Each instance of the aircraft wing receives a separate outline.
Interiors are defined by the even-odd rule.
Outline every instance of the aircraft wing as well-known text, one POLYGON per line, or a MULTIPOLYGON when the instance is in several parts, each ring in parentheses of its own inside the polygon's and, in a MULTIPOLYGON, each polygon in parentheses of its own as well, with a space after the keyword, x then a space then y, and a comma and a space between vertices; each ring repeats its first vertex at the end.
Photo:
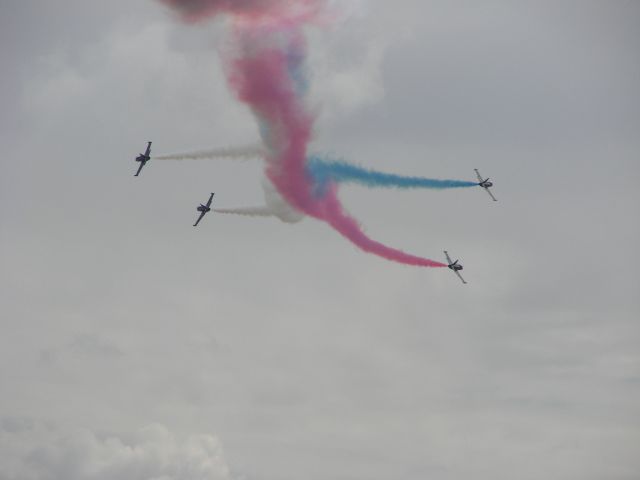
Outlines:
POLYGON ((150 156, 151 147, 151 143, 153 142, 148 142, 148 144, 145 154, 146 157, 150 156))
POLYGON ((140 162, 140 165, 135 175, 133 176, 138 176, 140 173, 146 162, 140 162))
POLYGON ((483 179, 479 173, 478 169, 474 169, 475 171, 479 182, 482 183, 483 181, 483 179))
POLYGON ((456 270, 454 270, 454 271, 458 277, 459 277, 463 284, 466 284, 467 283, 463 278, 460 273, 456 270))
POLYGON ((452 263, 452 261, 447 251, 444 251, 445 254, 449 265, 453 264, 452 263))
POLYGON ((494 200, 492 201, 497 201, 497 200, 491 192, 489 188, 488 187, 484 187, 484 188, 491 197, 494 200))
POLYGON ((214 194, 215 193, 211 193, 210 197, 206 205, 208 207, 212 206, 211 205, 214 194))
POLYGON ((204 216, 206 212, 201 212, 200 215, 197 220, 193 226, 195 227, 197 226, 204 216))

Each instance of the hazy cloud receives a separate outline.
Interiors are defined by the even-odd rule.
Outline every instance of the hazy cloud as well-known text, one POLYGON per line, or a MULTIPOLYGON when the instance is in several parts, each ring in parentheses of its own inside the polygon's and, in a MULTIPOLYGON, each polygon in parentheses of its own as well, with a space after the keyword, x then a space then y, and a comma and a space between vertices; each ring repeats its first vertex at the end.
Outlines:
POLYGON ((0 477, 4 480, 122 480, 129 479, 152 480, 229 480, 231 476, 220 443, 216 437, 208 434, 191 435, 184 438, 174 435, 163 425, 155 424, 124 435, 110 434, 100 434, 87 429, 64 430, 38 422, 21 419, 3 419, 0 425, 0 477))

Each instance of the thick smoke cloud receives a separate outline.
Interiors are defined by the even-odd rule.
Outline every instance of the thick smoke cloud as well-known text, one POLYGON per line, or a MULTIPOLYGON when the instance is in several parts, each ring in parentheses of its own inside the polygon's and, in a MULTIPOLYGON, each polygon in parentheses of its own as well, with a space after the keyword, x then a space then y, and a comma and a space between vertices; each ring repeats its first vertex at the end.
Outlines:
POLYGON ((179 438, 171 433, 165 426, 157 424, 148 426, 130 434, 99 434, 89 430, 61 430, 35 421, 16 419, 5 419, 0 422, 0 480, 122 480, 126 479, 147 480, 228 480, 232 478, 219 442, 214 436, 206 434, 191 435, 186 438, 179 438))
POLYGON ((177 0, 167 3, 187 20, 195 21, 225 12, 246 16, 245 21, 235 23, 231 40, 232 46, 224 57, 228 83, 238 99, 249 107, 257 120, 266 153, 266 176, 284 200, 294 209, 303 214, 323 221, 362 250, 392 261, 414 266, 442 268, 448 266, 441 262, 410 254, 383 244, 368 237, 356 219, 345 210, 338 196, 337 183, 331 182, 319 190, 308 173, 306 165, 309 144, 313 136, 315 116, 307 104, 308 80, 306 73, 307 45, 303 29, 308 25, 321 20, 320 12, 326 1, 299 0, 295 2, 255 1, 231 5, 221 1, 198 2, 177 0), (267 22, 262 20, 272 13, 267 22))

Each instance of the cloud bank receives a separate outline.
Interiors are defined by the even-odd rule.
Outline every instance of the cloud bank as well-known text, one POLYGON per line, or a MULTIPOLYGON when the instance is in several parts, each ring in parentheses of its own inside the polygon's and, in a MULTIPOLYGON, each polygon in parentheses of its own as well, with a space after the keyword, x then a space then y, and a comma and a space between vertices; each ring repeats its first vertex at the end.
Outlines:
POLYGON ((217 438, 208 434, 199 434, 181 438, 173 434, 164 425, 154 424, 128 434, 100 434, 86 429, 68 430, 60 429, 38 422, 19 419, 3 419, 0 424, 0 480, 119 480, 126 479, 149 480, 226 480, 232 478, 223 454, 221 445, 217 438))

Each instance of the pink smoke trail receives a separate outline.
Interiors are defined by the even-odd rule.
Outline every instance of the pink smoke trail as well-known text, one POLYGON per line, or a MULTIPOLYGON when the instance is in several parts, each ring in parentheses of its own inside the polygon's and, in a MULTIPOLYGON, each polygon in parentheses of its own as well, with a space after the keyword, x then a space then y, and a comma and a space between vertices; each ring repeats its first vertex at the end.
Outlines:
POLYGON ((267 148, 267 176, 284 199, 299 211, 327 223, 362 250, 399 263, 427 267, 447 267, 444 263, 412 255, 384 245, 367 237, 357 222, 345 212, 337 195, 337 186, 333 183, 319 195, 305 167, 308 144, 311 138, 314 120, 304 102, 304 60, 306 56, 306 42, 300 28, 306 23, 321 20, 324 0, 160 0, 179 12, 185 20, 193 22, 222 13, 233 14, 235 19, 232 57, 227 59, 228 81, 238 98, 250 107, 260 124, 263 140, 267 148))

